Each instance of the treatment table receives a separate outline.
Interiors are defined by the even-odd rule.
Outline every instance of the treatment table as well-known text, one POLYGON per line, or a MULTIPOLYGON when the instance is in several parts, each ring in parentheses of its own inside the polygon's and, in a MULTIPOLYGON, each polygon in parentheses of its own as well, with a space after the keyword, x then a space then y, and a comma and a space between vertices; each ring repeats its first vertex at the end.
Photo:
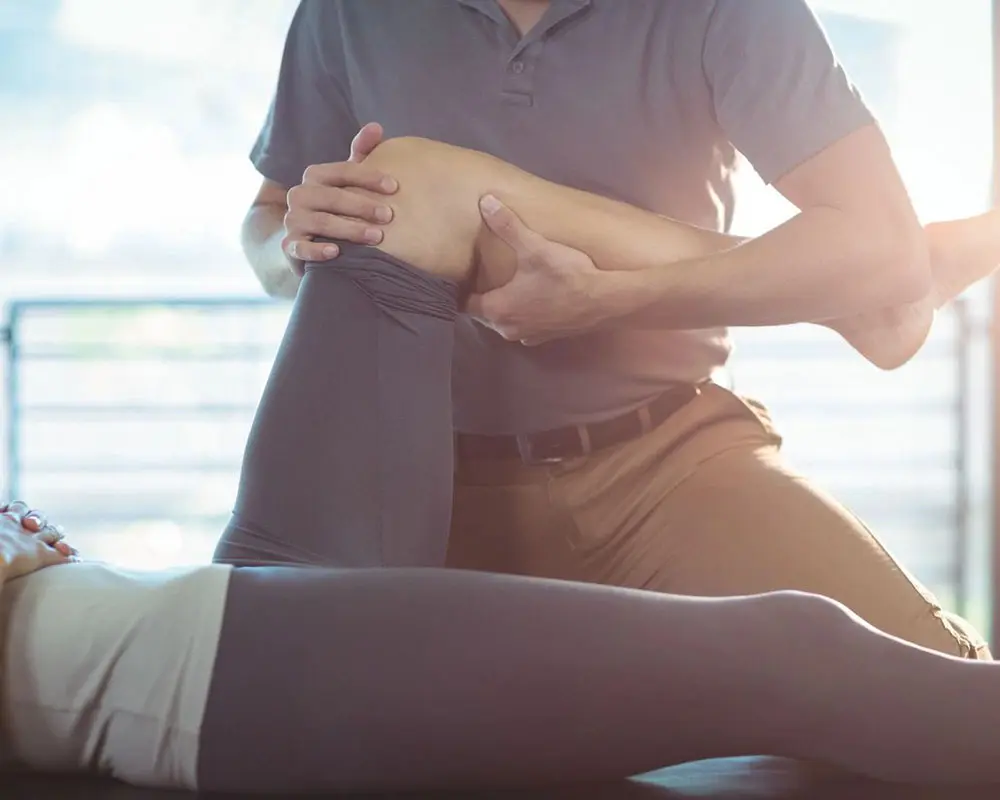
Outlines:
MULTIPOLYGON (((891 786, 845 778, 820 778, 799 765, 778 759, 753 758, 706 762, 668 769, 636 780, 606 785, 576 786, 525 791, 462 793, 453 796, 461 800, 995 800, 1000 797, 1000 786, 923 789, 905 786, 891 786)), ((5 800, 151 800, 186 800, 195 795, 129 788, 108 781, 19 776, 6 776, 0 780, 0 796, 5 800)), ((407 800, 439 800, 443 794, 406 795, 407 800)), ((380 800, 367 795, 363 800, 380 800)))

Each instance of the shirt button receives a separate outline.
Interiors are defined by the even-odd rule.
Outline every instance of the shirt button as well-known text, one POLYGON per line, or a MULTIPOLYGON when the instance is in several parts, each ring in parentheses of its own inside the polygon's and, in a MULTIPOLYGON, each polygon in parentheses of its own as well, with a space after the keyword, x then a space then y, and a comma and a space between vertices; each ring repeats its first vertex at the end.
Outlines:
POLYGON ((523 61, 518 60, 513 62, 511 66, 512 71, 516 74, 520 74, 523 73, 525 66, 523 61))

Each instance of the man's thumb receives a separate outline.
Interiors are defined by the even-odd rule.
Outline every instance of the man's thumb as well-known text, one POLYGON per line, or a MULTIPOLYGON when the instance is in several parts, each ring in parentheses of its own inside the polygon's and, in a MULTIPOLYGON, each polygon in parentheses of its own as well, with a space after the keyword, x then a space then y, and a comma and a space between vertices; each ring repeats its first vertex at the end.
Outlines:
POLYGON ((502 240, 518 254, 527 257, 535 248, 540 237, 526 226, 509 207, 505 206, 499 199, 492 195, 486 194, 480 200, 480 209, 483 220, 492 233, 502 240))
POLYGON ((372 122, 363 126, 356 135, 352 141, 351 148, 350 161, 359 163, 365 159, 380 143, 384 135, 383 127, 378 123, 372 122))

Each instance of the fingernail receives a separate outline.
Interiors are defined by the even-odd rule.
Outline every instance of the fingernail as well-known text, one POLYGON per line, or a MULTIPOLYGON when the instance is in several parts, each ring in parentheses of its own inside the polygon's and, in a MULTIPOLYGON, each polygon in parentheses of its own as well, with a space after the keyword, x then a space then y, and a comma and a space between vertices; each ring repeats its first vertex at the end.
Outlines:
POLYGON ((395 192, 398 188, 398 184, 396 180, 390 177, 384 177, 380 182, 382 189, 388 192, 395 192))
POLYGON ((64 556, 69 557, 73 555, 72 549, 64 542, 60 541, 54 544, 53 547, 57 551, 64 556))
POLYGON ((365 241, 371 244, 377 244, 381 242, 383 237, 383 232, 376 228, 367 228, 364 234, 365 241))
POLYGON ((337 256, 339 251, 337 247, 333 245, 328 245, 323 248, 322 254, 325 258, 329 259, 333 258, 337 256))
POLYGON ((488 214, 496 213, 502 206, 501 202, 493 195, 487 194, 480 199, 480 206, 483 211, 488 214))
POLYGON ((380 206, 375 209, 375 216, 377 221, 384 223, 390 222, 393 216, 393 212, 391 208, 387 206, 380 206))

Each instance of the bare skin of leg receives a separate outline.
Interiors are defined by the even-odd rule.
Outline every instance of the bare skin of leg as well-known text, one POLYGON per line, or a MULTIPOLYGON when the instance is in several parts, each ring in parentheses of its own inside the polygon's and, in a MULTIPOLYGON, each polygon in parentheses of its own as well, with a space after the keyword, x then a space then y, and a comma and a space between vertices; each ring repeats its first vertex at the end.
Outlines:
MULTIPOLYGON (((587 253, 601 269, 638 270, 701 257, 740 245, 744 238, 698 228, 617 201, 549 182, 490 155, 425 139, 405 137, 384 141, 368 158, 371 165, 397 178, 401 189, 388 200, 395 213, 378 248, 424 270, 464 283, 473 281, 478 292, 506 284, 516 268, 512 252, 483 225, 478 205, 483 194, 492 193, 510 207, 525 223, 546 238, 587 253)), ((863 313, 848 318, 814 321, 837 332, 874 365, 893 370, 913 357, 923 344, 933 322, 935 311, 977 280, 989 275, 1000 263, 1000 210, 970 218, 926 225, 935 291, 918 303, 863 313)))

